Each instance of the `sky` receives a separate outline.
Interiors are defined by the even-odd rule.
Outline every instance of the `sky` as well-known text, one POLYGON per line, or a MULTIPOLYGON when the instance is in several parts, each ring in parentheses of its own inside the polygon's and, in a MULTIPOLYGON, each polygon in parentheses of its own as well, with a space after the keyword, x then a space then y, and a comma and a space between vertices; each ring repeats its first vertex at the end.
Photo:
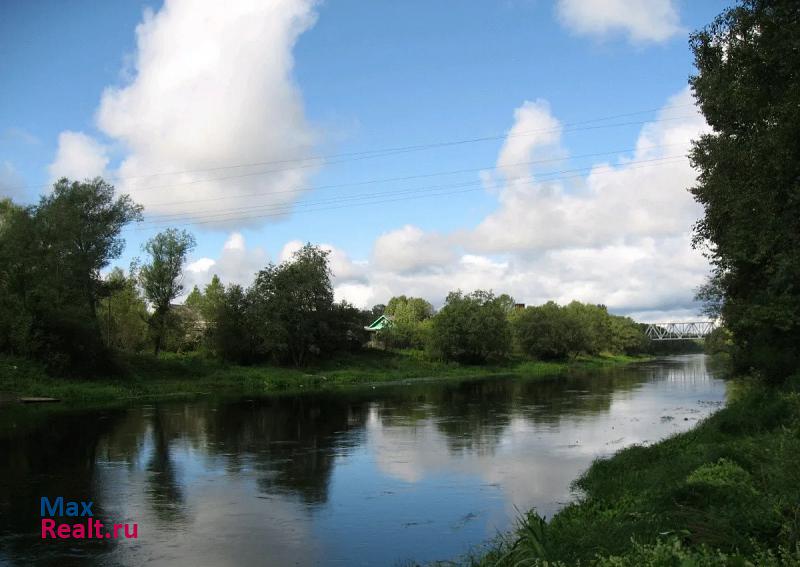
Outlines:
POLYGON ((0 7, 0 196, 32 204, 59 178, 84 179, 101 175, 145 207, 145 221, 125 228, 126 250, 113 264, 127 268, 148 238, 170 225, 192 231, 198 241, 186 267, 185 286, 204 285, 217 273, 224 282, 248 285, 262 266, 287 259, 306 241, 329 249, 336 297, 366 308, 400 294, 422 296, 439 307, 450 290, 492 289, 527 304, 577 300, 608 305, 609 311, 649 322, 697 319, 696 290, 708 276, 708 261, 690 245, 692 225, 703 213, 688 191, 697 177, 686 156, 692 139, 708 130, 687 86, 693 67, 688 34, 706 25, 729 4, 714 0, 587 0, 419 1, 293 0, 37 1, 7 0, 0 7))

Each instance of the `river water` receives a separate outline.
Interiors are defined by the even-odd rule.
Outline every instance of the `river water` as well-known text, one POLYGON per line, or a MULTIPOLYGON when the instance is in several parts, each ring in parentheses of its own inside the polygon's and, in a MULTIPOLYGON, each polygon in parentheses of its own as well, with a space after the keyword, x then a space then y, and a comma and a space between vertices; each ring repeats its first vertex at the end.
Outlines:
POLYGON ((703 355, 689 355, 548 379, 491 378, 463 381, 423 381, 307 395, 147 404, 109 409, 75 410, 20 407, 0 409, 0 563, 19 565, 307 565, 395 565, 453 558, 510 527, 519 511, 533 507, 549 517, 576 495, 569 484, 596 459, 635 443, 648 444, 695 425, 725 402, 725 382, 708 369, 703 355), (95 519, 107 523, 137 523, 137 539, 107 540, 41 540, 40 497, 91 500, 95 519))

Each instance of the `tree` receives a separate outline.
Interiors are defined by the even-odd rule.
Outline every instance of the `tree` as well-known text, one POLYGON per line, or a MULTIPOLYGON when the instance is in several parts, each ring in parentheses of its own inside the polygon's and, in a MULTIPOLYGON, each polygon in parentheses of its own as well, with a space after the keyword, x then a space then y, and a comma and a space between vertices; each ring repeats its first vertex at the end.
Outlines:
POLYGON ((800 359, 800 171, 800 57, 796 42, 800 35, 800 4, 791 0, 746 0, 722 13, 712 24, 690 36, 698 73, 689 81, 708 124, 714 129, 694 142, 691 154, 692 163, 701 173, 691 191, 706 213, 695 227, 694 246, 704 248, 713 265, 713 275, 703 295, 721 300, 720 313, 735 342, 734 363, 741 369, 755 367, 774 382, 797 369, 800 359))
POLYGON ((429 348, 435 354, 447 360, 458 360, 471 363, 478 363, 505 357, 509 351, 511 338, 505 303, 502 299, 496 298, 491 291, 476 290, 468 295, 458 291, 449 293, 445 305, 433 319, 429 340, 429 348))
POLYGON ((199 312, 203 307, 204 302, 205 298, 202 292, 197 285, 194 285, 191 292, 189 293, 183 304, 190 308, 199 312))
POLYGON ((108 295, 99 302, 98 315, 101 322, 100 326, 107 346, 116 350, 138 352, 143 348, 147 340, 147 324, 148 314, 146 304, 139 290, 135 276, 127 277, 121 268, 114 268, 104 282, 109 291, 108 295))
POLYGON ((0 200, 0 351, 25 356, 35 353, 38 345, 36 323, 32 309, 32 286, 38 285, 39 280, 34 253, 33 219, 30 211, 16 205, 9 199, 0 200))
POLYGON ((154 236, 144 245, 144 249, 151 257, 150 263, 143 266, 140 271, 140 281, 146 298, 151 305, 153 310, 150 320, 150 326, 153 338, 154 353, 157 357, 162 347, 169 321, 171 302, 183 292, 183 266, 189 253, 195 246, 195 238, 187 231, 170 228, 154 236))
POLYGON ((544 360, 561 359, 578 354, 586 349, 589 342, 586 330, 582 327, 577 311, 574 307, 570 309, 561 306, 551 301, 543 305, 527 307, 514 318, 514 336, 522 352, 531 357, 544 360))
POLYGON ((259 326, 257 333, 261 340, 261 350, 270 353, 279 360, 288 360, 296 366, 302 366, 310 355, 322 355, 326 342, 327 336, 331 331, 329 316, 334 302, 330 268, 328 262, 328 252, 314 245, 306 244, 292 256, 290 260, 277 265, 271 264, 259 272, 251 291, 255 310, 255 318, 259 326))
POLYGON ((225 289, 219 277, 215 274, 212 278, 211 282, 205 286, 202 296, 203 300, 200 306, 200 311, 206 322, 211 323, 215 320, 215 313, 217 313, 220 304, 224 299, 225 289))
POLYGON ((63 177, 53 187, 50 193, 42 197, 37 205, 24 209, 7 204, 3 205, 3 226, 0 238, 0 281, 7 299, 18 305, 12 316, 10 335, 0 343, 46 361, 53 371, 99 371, 110 361, 102 338, 97 313, 98 302, 110 293, 100 273, 123 251, 124 241, 120 236, 122 228, 129 223, 141 219, 141 208, 127 196, 116 197, 114 187, 99 178, 83 182, 71 182, 63 177), (28 346, 22 346, 20 340, 25 340, 28 346))
POLYGON ((239 285, 234 284, 222 289, 220 299, 214 306, 214 312, 211 317, 214 322, 209 331, 212 347, 216 354, 224 359, 242 364, 247 364, 255 361, 259 355, 259 340, 257 336, 257 326, 253 318, 253 309, 252 294, 246 291, 239 285))
POLYGON ((423 348, 426 334, 426 329, 423 323, 433 315, 434 310, 432 305, 424 299, 402 295, 391 298, 386 307, 385 314, 391 318, 391 324, 379 332, 379 338, 387 347, 406 348, 423 348))

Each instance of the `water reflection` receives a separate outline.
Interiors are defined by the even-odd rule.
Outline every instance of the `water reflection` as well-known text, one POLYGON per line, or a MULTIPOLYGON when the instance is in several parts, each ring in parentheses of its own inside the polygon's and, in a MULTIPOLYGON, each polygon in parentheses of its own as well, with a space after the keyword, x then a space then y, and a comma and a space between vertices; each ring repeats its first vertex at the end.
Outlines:
POLYGON ((703 356, 692 356, 550 380, 490 379, 443 383, 418 382, 404 385, 315 395, 155 404, 108 411, 47 412, 18 407, 0 432, 0 558, 18 564, 67 564, 91 559, 95 564, 139 564, 145 562, 194 565, 285 564, 392 564, 407 557, 423 560, 450 558, 508 526, 518 509, 534 506, 549 516, 572 496, 568 485, 594 458, 633 443, 647 443, 689 427, 713 410, 724 398, 724 383, 708 373, 703 356), (139 523, 139 539, 113 542, 51 542, 38 539, 38 498, 43 495, 93 499, 101 519, 139 523))

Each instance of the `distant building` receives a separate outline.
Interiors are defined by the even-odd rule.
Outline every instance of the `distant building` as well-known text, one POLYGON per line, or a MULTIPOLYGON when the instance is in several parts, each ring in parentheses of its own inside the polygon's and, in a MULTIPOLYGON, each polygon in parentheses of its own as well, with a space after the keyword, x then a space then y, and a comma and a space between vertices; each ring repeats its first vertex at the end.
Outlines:
POLYGON ((372 323, 369 326, 365 326, 364 329, 371 332, 376 332, 385 328, 391 325, 392 321, 392 317, 384 314, 379 317, 372 323))

